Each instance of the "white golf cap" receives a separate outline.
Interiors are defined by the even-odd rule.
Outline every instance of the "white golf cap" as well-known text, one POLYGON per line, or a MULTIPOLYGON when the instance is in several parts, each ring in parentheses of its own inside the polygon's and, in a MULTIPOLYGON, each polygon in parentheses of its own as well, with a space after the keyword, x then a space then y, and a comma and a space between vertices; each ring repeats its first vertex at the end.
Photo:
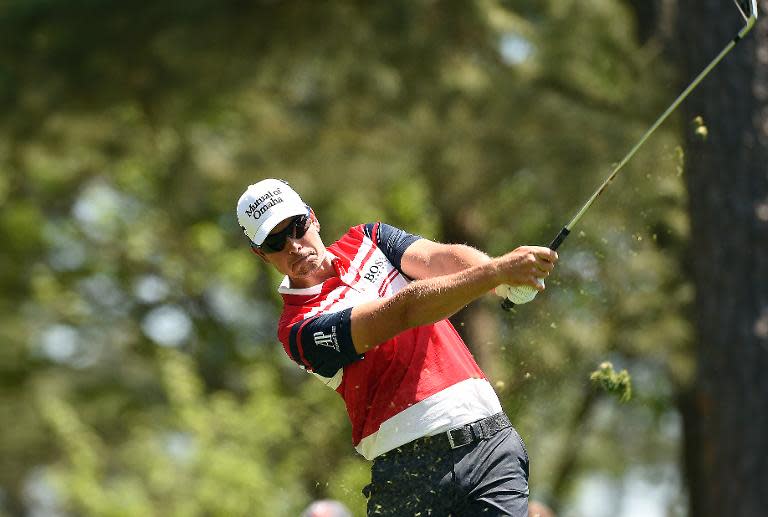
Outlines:
POLYGON ((238 200, 236 212, 239 224, 248 238, 256 245, 261 245, 268 234, 282 221, 291 217, 307 213, 307 207, 298 194, 284 181, 277 179, 265 179, 249 186, 238 200))

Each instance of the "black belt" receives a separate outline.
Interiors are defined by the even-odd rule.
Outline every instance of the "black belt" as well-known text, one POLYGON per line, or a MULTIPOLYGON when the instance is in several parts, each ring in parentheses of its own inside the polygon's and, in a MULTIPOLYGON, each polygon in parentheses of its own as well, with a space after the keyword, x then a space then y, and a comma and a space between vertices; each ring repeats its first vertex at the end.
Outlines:
POLYGON ((483 419, 451 429, 445 432, 420 438, 380 455, 376 460, 381 460, 402 454, 412 454, 419 450, 440 449, 454 449, 486 439, 504 429, 512 427, 510 420, 502 411, 483 419))
POLYGON ((448 444, 451 449, 455 449, 490 437, 502 430, 513 426, 509 419, 502 411, 493 415, 469 424, 452 429, 442 434, 447 438, 448 444))

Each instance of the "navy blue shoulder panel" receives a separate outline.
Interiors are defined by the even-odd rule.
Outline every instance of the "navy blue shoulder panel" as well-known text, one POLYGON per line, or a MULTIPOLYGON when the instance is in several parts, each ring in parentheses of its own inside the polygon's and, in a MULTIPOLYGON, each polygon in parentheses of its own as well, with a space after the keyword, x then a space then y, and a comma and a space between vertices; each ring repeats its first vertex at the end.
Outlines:
POLYGON ((368 237, 372 239, 375 231, 376 244, 382 251, 391 264, 395 266, 398 270, 402 272, 401 265, 401 259, 407 248, 414 242, 422 238, 420 236, 408 233, 400 229, 385 223, 369 223, 364 226, 364 234, 368 237))

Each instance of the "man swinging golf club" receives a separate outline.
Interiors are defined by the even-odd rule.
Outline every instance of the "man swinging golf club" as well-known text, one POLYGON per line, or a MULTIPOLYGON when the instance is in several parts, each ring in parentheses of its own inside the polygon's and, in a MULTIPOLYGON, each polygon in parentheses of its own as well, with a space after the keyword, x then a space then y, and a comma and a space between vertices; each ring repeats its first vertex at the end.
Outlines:
POLYGON ((373 462, 371 483, 362 490, 368 499, 368 516, 527 516, 529 459, 521 438, 503 412, 497 395, 447 318, 472 301, 502 284, 530 286, 539 292, 559 257, 547 247, 523 246, 494 259, 467 245, 436 243, 380 222, 356 225, 327 248, 319 236, 320 224, 314 212, 286 182, 267 178, 248 187, 237 202, 237 217, 254 253, 286 276, 279 288, 285 306, 278 324, 278 336, 289 357, 343 397, 352 426, 353 442, 358 452, 373 462))

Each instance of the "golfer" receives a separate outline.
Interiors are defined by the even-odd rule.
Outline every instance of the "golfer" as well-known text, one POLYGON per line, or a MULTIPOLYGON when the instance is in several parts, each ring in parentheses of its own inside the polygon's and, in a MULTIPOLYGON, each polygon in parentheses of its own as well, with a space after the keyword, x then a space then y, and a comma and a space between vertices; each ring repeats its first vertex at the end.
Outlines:
POLYGON ((500 284, 523 285, 544 289, 538 281, 550 275, 558 255, 546 247, 524 246, 494 259, 467 245, 435 243, 381 222, 352 226, 339 240, 326 247, 320 236, 320 224, 314 212, 286 182, 268 178, 248 187, 237 202, 237 218, 255 254, 286 276, 278 289, 285 303, 278 325, 278 336, 289 358, 343 397, 351 423, 353 444, 358 452, 373 462, 371 483, 364 488, 369 516, 527 516, 528 495, 528 456, 520 437, 503 411, 495 391, 447 318, 500 284))

